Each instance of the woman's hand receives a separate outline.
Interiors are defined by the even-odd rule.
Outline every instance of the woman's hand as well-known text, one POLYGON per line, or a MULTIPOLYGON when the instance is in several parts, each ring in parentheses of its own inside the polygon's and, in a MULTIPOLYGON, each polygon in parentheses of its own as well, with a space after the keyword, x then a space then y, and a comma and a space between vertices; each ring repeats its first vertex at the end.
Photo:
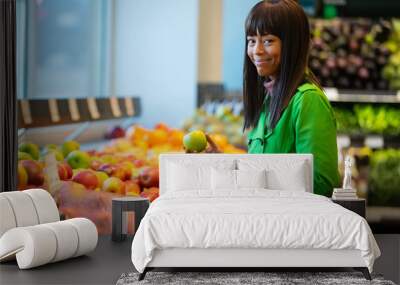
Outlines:
MULTIPOLYGON (((222 153, 221 151, 212 139, 208 134, 205 134, 208 143, 208 147, 202 152, 209 153, 222 153)), ((195 153, 195 152, 185 149, 185 152, 188 153, 195 153)))
POLYGON ((218 147, 212 139, 208 134, 205 134, 206 136, 207 141, 209 145, 206 149, 205 152, 208 153, 221 153, 221 152, 218 147))

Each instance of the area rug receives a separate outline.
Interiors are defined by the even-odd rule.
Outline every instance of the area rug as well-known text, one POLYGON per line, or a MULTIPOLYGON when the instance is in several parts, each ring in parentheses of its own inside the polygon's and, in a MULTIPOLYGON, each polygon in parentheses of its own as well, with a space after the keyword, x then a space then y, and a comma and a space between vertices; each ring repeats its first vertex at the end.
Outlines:
POLYGON ((139 273, 130 273, 122 274, 116 284, 118 285, 149 284, 155 284, 159 285, 168 284, 172 285, 197 284, 229 285, 260 284, 274 285, 279 284, 289 285, 306 284, 343 285, 373 284, 380 285, 395 285, 394 282, 386 280, 380 275, 372 275, 373 281, 366 280, 361 272, 148 272, 144 280, 138 281, 139 273))

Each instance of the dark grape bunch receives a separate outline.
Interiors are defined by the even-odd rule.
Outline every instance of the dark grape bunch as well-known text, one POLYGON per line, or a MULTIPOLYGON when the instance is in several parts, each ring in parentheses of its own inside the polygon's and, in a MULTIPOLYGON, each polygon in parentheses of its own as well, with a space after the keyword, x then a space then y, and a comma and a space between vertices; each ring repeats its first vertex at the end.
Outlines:
POLYGON ((318 19, 311 21, 312 39, 312 44, 310 52, 309 65, 324 87, 335 87, 341 89, 389 90, 389 86, 388 81, 382 77, 382 68, 387 64, 390 53, 389 49, 383 44, 388 40, 391 30, 391 26, 389 22, 383 20, 375 21, 368 19, 345 19, 323 20, 318 19))

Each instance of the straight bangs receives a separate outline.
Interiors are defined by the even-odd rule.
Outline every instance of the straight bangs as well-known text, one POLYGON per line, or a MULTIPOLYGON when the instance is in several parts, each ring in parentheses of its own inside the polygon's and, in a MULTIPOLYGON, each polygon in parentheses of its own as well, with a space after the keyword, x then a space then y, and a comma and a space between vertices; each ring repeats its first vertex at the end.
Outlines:
MULTIPOLYGON (((269 108, 269 120, 267 127, 273 129, 276 125, 281 116, 282 112, 302 82, 309 81, 319 86, 318 81, 309 69, 307 73, 308 56, 310 44, 310 31, 307 17, 302 8, 295 0, 266 0, 258 3, 251 9, 245 21, 246 47, 247 47, 247 36, 263 35, 270 34, 278 37, 281 41, 281 60, 270 99, 269 108)), ((266 91, 262 82, 269 79, 259 76, 255 67, 245 51, 244 56, 243 85, 244 123, 243 130, 251 127, 255 127, 258 122, 263 103, 266 96, 266 91)))
POLYGON ((266 95, 265 89, 263 84, 265 79, 259 76, 258 76, 256 68, 247 55, 247 36, 256 36, 257 32, 261 35, 271 34, 281 39, 283 35, 282 22, 281 18, 282 14, 281 8, 273 3, 265 1, 261 1, 254 6, 249 13, 246 19, 244 27, 245 33, 245 46, 244 55, 243 78, 243 89, 244 119, 243 131, 248 128, 253 127, 257 124, 262 105, 266 95))
POLYGON ((251 10, 246 20, 245 29, 246 36, 253 36, 257 35, 257 31, 261 35, 271 34, 278 37, 282 40, 282 25, 284 24, 282 21, 282 16, 280 12, 281 9, 275 5, 271 4, 267 2, 260 2, 251 10))

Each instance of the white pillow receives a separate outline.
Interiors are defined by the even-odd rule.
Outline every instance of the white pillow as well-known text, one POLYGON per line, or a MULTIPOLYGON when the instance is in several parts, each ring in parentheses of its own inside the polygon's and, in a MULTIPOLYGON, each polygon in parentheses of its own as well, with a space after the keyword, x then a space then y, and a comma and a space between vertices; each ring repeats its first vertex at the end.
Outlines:
POLYGON ((232 170, 218 169, 212 168, 211 173, 211 178, 212 186, 211 186, 213 190, 231 190, 229 191, 237 190, 241 188, 267 188, 266 174, 266 170, 232 170))
POLYGON ((236 175, 237 187, 240 188, 267 188, 267 173, 265 169, 261 170, 236 170, 236 175))
POLYGON ((267 175, 268 187, 269 189, 278 190, 301 191, 306 192, 308 188, 308 180, 306 175, 306 171, 304 163, 302 164, 297 164, 289 170, 284 171, 276 169, 272 169, 267 171, 267 175))
POLYGON ((211 167, 203 167, 190 166, 179 164, 173 163, 169 163, 167 173, 168 174, 167 181, 167 187, 169 191, 181 191, 197 189, 211 189, 211 167))
POLYGON ((239 159, 237 162, 239 170, 244 170, 251 171, 265 169, 266 173, 267 188, 273 190, 307 191, 308 189, 312 189, 310 183, 312 183, 309 178, 309 167, 307 162, 303 160, 299 161, 288 159, 272 159, 267 160, 259 158, 257 159, 239 159))
POLYGON ((166 180, 167 191, 185 191, 189 190, 210 191, 212 190, 211 179, 211 172, 212 168, 219 169, 233 170, 236 165, 236 161, 223 159, 220 160, 198 159, 190 161, 184 159, 173 161, 169 161, 166 166, 167 175, 166 180))
POLYGON ((236 170, 226 169, 220 169, 212 168, 211 173, 211 188, 214 190, 222 189, 229 190, 236 190, 236 170))

